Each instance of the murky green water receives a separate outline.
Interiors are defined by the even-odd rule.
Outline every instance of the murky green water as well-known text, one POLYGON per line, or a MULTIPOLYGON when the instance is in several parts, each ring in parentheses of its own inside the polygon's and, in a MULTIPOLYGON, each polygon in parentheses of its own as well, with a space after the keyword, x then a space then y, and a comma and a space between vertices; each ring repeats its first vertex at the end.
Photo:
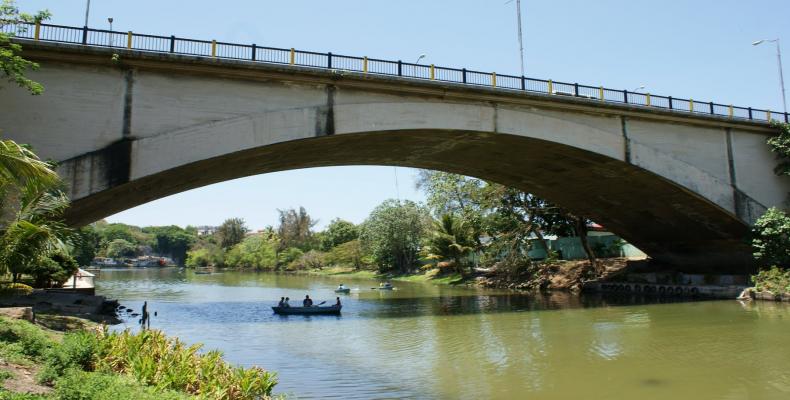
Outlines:
POLYGON ((123 304, 137 310, 146 299, 150 310, 159 312, 152 325, 191 343, 199 342, 224 351, 229 361, 244 365, 259 365, 278 372, 280 380, 275 392, 292 394, 292 398, 378 399, 384 398, 469 399, 790 399, 790 307, 774 303, 744 304, 734 301, 667 303, 635 299, 566 296, 532 297, 505 292, 395 282, 396 291, 369 290, 379 282, 312 276, 295 276, 230 272, 203 276, 171 269, 103 270, 97 279, 98 293, 120 299, 123 304), (318 301, 335 299, 333 288, 341 281, 355 290, 341 298, 344 305, 342 316, 274 316, 270 308, 282 295, 301 300, 307 292, 318 301))

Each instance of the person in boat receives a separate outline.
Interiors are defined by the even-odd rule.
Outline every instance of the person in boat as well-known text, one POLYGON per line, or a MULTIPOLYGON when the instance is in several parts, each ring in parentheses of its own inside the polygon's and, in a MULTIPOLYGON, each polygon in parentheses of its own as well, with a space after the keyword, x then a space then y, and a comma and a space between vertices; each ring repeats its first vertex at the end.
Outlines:
POLYGON ((340 307, 341 306, 341 302, 340 297, 336 297, 336 302, 335 306, 338 307, 340 307))
POLYGON ((309 295, 306 295, 304 300, 303 301, 303 307, 310 307, 313 305, 313 301, 309 298, 309 295))
POLYGON ((343 283, 341 283, 337 288, 337 290, 344 290, 346 289, 343 283))
POLYGON ((282 305, 282 307, 283 307, 287 308, 290 307, 289 302, 289 297, 285 297, 285 299, 282 305))
POLYGON ((278 307, 283 307, 285 302, 285 297, 281 297, 281 299, 278 304, 278 307))

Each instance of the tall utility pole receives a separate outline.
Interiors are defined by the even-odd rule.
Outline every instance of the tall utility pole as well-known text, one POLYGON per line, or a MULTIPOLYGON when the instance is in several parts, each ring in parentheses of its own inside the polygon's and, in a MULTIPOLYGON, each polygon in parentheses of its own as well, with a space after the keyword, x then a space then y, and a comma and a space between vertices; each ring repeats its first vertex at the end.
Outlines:
POLYGON ((88 25, 89 14, 90 4, 90 0, 87 0, 85 15, 85 21, 84 26, 87 27, 88 25))
POLYGON ((752 43, 753 46, 757 46, 765 42, 771 42, 775 43, 776 47, 777 57, 777 62, 779 71, 780 85, 784 110, 783 111, 787 114, 787 107, 785 93, 785 88, 783 76, 782 60, 780 46, 780 38, 774 39, 763 39, 752 43))
POLYGON ((521 76, 524 76, 524 62, 523 41, 522 28, 521 5, 521 0, 516 0, 517 15, 518 37, 520 57, 520 68, 521 76))

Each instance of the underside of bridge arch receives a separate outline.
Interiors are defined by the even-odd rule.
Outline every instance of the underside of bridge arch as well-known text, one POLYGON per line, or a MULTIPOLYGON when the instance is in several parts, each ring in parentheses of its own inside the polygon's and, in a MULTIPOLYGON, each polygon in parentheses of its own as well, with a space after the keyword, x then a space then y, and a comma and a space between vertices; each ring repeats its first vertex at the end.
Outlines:
MULTIPOLYGON (((67 214, 68 221, 75 225, 85 224, 138 205, 176 193, 227 180, 264 173, 312 167, 358 165, 387 165, 433 169, 478 177, 533 193, 598 222, 649 254, 655 262, 687 272, 749 272, 753 266, 748 245, 744 240, 748 232, 747 226, 731 214, 709 201, 659 176, 625 162, 570 146, 542 140, 498 133, 438 130, 404 130, 321 136, 257 147, 195 162, 126 182, 74 201, 67 214)), ((289 188, 273 187, 272 193, 289 188)))

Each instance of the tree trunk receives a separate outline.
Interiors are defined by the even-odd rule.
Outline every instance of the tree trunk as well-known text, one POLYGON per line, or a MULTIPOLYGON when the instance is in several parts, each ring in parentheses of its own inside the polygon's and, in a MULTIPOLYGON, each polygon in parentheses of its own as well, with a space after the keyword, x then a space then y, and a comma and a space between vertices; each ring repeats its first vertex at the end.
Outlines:
POLYGON ((584 250, 587 255, 590 262, 590 266, 594 272, 598 273, 598 266, 596 261, 596 257, 591 247, 590 247, 587 234, 588 232, 585 218, 581 217, 575 217, 577 235, 579 236, 582 246, 584 250))

